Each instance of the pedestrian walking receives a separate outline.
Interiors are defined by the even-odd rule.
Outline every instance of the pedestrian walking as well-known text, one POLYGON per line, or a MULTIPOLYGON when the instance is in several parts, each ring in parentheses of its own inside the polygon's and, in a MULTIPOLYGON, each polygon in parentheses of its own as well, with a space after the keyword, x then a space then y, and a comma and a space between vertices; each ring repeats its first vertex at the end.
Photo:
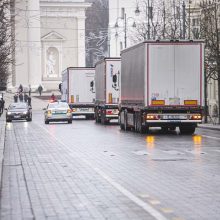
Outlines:
POLYGON ((23 102, 23 94, 21 92, 19 95, 19 101, 22 102, 23 102))
POLYGON ((56 99, 55 95, 52 93, 51 98, 52 101, 54 102, 56 99))
POLYGON ((26 103, 28 99, 28 95, 25 93, 24 94, 24 100, 26 103))
POLYGON ((2 99, 0 99, 0 117, 3 112, 2 113, 2 108, 3 102, 2 104, 2 99))
POLYGON ((28 101, 28 105, 31 106, 31 97, 29 95, 27 101, 28 101))
POLYGON ((29 91, 28 92, 30 97, 31 95, 31 85, 29 85, 29 91))
POLYGON ((14 102, 17 103, 18 101, 18 94, 15 94, 14 97, 14 102))
POLYGON ((1 113, 3 113, 4 109, 5 102, 3 98, 3 96, 0 101, 1 101, 1 113))
POLYGON ((22 93, 23 92, 23 88, 22 84, 20 84, 18 90, 19 93, 22 93))
POLYGON ((39 84, 38 91, 40 96, 41 96, 43 89, 44 88, 40 85, 39 84))

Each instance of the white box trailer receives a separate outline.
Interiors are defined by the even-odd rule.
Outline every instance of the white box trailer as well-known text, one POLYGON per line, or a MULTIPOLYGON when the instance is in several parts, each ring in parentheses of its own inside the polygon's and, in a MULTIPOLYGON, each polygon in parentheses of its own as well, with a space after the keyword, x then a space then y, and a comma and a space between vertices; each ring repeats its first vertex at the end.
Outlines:
POLYGON ((204 103, 204 45, 203 41, 146 41, 122 51, 121 56, 122 61, 121 84, 120 122, 120 127, 126 130, 131 128, 142 133, 147 131, 151 127, 160 127, 164 130, 175 130, 178 126, 181 133, 186 133, 190 134, 194 133, 197 123, 201 123, 204 103))
POLYGON ((70 107, 71 107, 73 116, 78 116, 82 115, 86 117, 86 119, 94 119, 94 112, 95 90, 95 68, 79 67, 70 67, 63 71, 62 76, 62 100, 68 102, 70 107))
POLYGON ((113 58, 109 57, 111 58, 106 58, 98 62, 95 67, 95 78, 96 88, 95 111, 95 116, 96 122, 100 122, 103 124, 110 122, 110 120, 114 119, 118 119, 118 112, 119 114, 118 107, 119 101, 120 83, 121 63, 121 59, 119 58, 113 58))

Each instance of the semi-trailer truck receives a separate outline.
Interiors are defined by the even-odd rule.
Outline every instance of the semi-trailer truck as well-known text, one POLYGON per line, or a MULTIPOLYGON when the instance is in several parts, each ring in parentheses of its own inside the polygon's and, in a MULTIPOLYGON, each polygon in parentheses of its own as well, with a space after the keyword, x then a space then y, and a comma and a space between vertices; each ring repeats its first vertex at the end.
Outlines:
POLYGON ((72 109, 72 113, 73 117, 76 116, 85 116, 86 119, 94 119, 94 112, 95 90, 95 70, 94 68, 78 67, 70 67, 66 69, 65 69, 62 74, 62 100, 63 100, 69 103, 70 108, 72 109))
POLYGON ((164 131, 171 130, 176 130, 177 126, 182 134, 193 134, 198 123, 202 123, 202 117, 204 102, 204 42, 199 40, 195 41, 174 41, 145 41, 126 49, 121 52, 121 93, 119 109, 120 120, 119 121, 121 129, 128 130, 133 130, 142 133, 147 132, 150 127, 161 127, 164 131))
POLYGON ((96 63, 95 68, 95 79, 96 87, 95 110, 95 119, 97 123, 101 123, 104 124, 108 123, 113 119, 117 119, 117 123, 118 121, 118 112, 119 114, 118 108, 119 98, 120 86, 121 58, 113 58, 109 57, 111 58, 105 58, 102 60, 96 63))

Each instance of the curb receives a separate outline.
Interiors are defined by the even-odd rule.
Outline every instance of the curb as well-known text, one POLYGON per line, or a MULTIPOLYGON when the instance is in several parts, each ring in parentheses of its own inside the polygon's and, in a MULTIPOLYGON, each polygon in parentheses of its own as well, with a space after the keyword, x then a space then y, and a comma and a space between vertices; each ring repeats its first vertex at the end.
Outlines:
POLYGON ((2 120, 0 120, 0 190, 2 186, 2 174, 3 166, 4 156, 5 140, 6 126, 6 122, 2 120))
POLYGON ((219 131, 220 129, 220 125, 219 127, 215 127, 213 124, 213 126, 199 125, 198 124, 198 128, 212 130, 213 130, 217 131, 215 130, 219 131))

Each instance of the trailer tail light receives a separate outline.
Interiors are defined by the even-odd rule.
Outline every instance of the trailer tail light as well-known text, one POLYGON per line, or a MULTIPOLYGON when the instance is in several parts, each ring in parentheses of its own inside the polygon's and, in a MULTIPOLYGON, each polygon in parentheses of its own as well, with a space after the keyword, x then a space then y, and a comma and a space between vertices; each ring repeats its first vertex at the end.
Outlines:
POLYGON ((106 110, 106 114, 111 115, 113 113, 112 110, 106 110))
POLYGON ((151 105, 156 106, 166 105, 165 104, 165 100, 152 100, 151 103, 151 105))
POLYGON ((194 106, 198 105, 198 101, 196 100, 184 100, 184 105, 190 106, 194 106))
POLYGON ((196 114, 191 116, 191 120, 201 120, 202 119, 202 115, 200 114, 196 114))
POLYGON ((158 118, 159 120, 158 115, 151 114, 147 114, 146 119, 149 120, 158 120, 158 118))

